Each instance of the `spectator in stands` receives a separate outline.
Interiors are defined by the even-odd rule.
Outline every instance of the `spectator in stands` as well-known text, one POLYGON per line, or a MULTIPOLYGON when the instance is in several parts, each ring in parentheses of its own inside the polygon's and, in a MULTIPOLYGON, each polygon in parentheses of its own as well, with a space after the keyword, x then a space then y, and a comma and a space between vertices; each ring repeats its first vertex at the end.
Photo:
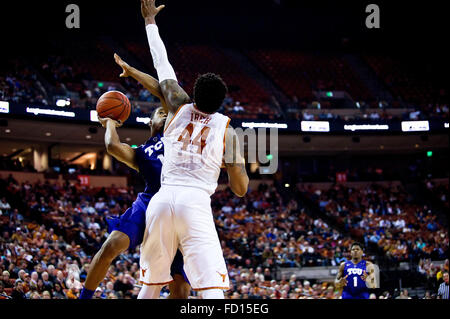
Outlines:
MULTIPOLYGON (((57 270, 54 265, 50 264, 47 268, 48 277, 50 282, 55 282, 57 270)), ((53 241, 56 236, 54 233, 53 229, 50 229, 49 232, 47 242, 48 244, 48 241, 53 241)))
POLYGON ((13 290, 11 295, 12 299, 16 299, 19 300, 23 299, 27 299, 23 290, 23 282, 21 281, 17 281, 14 286, 14 290, 13 290))
POLYGON ((9 212, 11 208, 10 204, 7 201, 5 197, 3 197, 0 201, 0 216, 9 214, 9 212))
POLYGON ((409 113, 409 119, 412 120, 419 120, 421 113, 421 111, 420 110, 416 110, 414 111, 409 113))
POLYGON ((407 289, 403 289, 400 293, 401 294, 394 299, 412 299, 409 295, 409 294, 407 289))
POLYGON ((103 289, 99 287, 97 287, 94 293, 93 299, 106 299, 106 297, 104 293, 103 294, 103 289))
POLYGON ((65 280, 63 272, 60 270, 58 270, 57 273, 55 281, 55 285, 58 284, 61 288, 66 289, 68 288, 65 282, 65 280))
POLYGON ((431 295, 430 291, 426 291, 424 297, 421 299, 433 299, 431 295))
MULTIPOLYGON (((305 266, 316 265, 331 265, 336 257, 346 258, 346 252, 341 250, 352 239, 343 236, 322 219, 312 219, 295 200, 282 198, 278 187, 261 184, 257 189, 251 190, 245 198, 235 198, 228 189, 217 191, 213 199, 215 220, 229 265, 230 281, 235 288, 229 294, 239 290, 238 295, 259 298, 266 298, 272 295, 278 298, 329 298, 337 293, 314 283, 305 288, 311 294, 303 295, 303 285, 296 280, 275 280, 274 271, 276 266, 298 264, 305 266)), ((0 232, 9 234, 0 238, 0 251, 10 260, 7 267, 0 262, 0 270, 9 269, 12 278, 22 278, 23 283, 27 277, 20 269, 33 272, 33 284, 27 292, 37 292, 39 282, 42 292, 46 290, 45 281, 53 282, 52 296, 56 298, 56 290, 63 288, 59 298, 76 298, 78 294, 77 287, 65 287, 65 281, 79 282, 83 280, 84 266, 80 271, 79 266, 89 263, 88 247, 86 243, 76 247, 81 242, 80 233, 102 239, 106 214, 99 213, 95 207, 102 196, 104 204, 100 204, 97 208, 106 207, 105 213, 133 201, 131 189, 120 192, 116 189, 97 190, 67 186, 63 187, 41 184, 16 185, 18 192, 25 194, 24 201, 34 207, 41 205, 41 194, 49 212, 45 215, 43 224, 30 223, 26 220, 32 216, 27 211, 12 213, 8 221, 0 220, 0 232), (15 260, 13 249, 21 256, 31 256, 19 262, 15 260), (56 236, 49 226, 64 232, 63 236, 56 236), (100 224, 100 229, 88 229, 93 222, 100 224), (52 248, 55 258, 45 254, 52 248), (81 213, 87 206, 91 212, 81 213), (16 226, 21 230, 16 232, 16 226)), ((415 245, 415 237, 418 233, 423 237, 417 242, 427 243, 420 251, 427 254, 434 245, 426 233, 403 231, 413 225, 420 225, 420 229, 427 231, 426 225, 433 220, 427 208, 424 212, 423 222, 418 222, 410 216, 408 205, 402 200, 403 194, 396 189, 370 187, 360 190, 337 189, 338 194, 346 201, 342 202, 326 190, 317 196, 325 203, 323 209, 337 212, 337 216, 348 216, 352 225, 359 225, 357 218, 365 218, 370 231, 384 237, 379 247, 387 246, 387 230, 393 235, 388 252, 397 258, 403 254, 404 246, 415 245), (388 216, 391 224, 390 229, 384 224, 384 235, 379 227, 382 216, 388 216), (371 202, 372 209, 362 213, 354 207, 368 207, 364 200, 371 202), (395 227, 396 223, 400 223, 399 218, 405 220, 405 227, 395 227), (388 212, 386 202, 391 207, 388 212)), ((104 291, 105 298, 109 298, 113 290, 119 298, 136 298, 135 282, 139 279, 138 252, 128 252, 124 259, 111 266, 106 279, 100 286, 104 291)), ((439 229, 432 234, 441 236, 441 226, 436 222, 439 229)), ((443 243, 445 248, 447 237, 444 232, 443 243)))
POLYGON ((3 283, 4 288, 12 288, 14 286, 10 279, 10 272, 6 270, 4 272, 3 270, 1 282, 3 283))
POLYGON ((68 277, 65 283, 66 283, 66 287, 69 289, 74 289, 78 290, 82 289, 82 285, 80 281, 75 278, 76 276, 76 275, 73 271, 69 271, 68 277))
POLYGON ((68 288, 66 295, 68 299, 78 299, 79 295, 79 290, 77 288, 73 287, 69 289, 68 288))
POLYGON ((41 299, 41 298, 40 294, 36 291, 34 291, 30 293, 27 297, 27 299, 41 299))
POLYGON ((439 299, 449 299, 449 275, 448 271, 443 273, 443 281, 440 285, 437 294, 439 299))
POLYGON ((380 119, 380 117, 379 113, 375 112, 371 112, 373 113, 370 113, 369 118, 372 120, 376 120, 380 119))
POLYGON ((49 291, 48 290, 44 290, 46 291, 43 291, 42 295, 42 299, 53 299, 49 291))
POLYGON ((375 230, 370 237, 369 240, 371 242, 377 244, 381 238, 375 230))
POLYGON ((240 101, 236 101, 234 106, 233 107, 233 113, 237 114, 242 113, 244 112, 244 108, 243 107, 240 103, 240 101))
POLYGON ((314 115, 309 113, 309 112, 305 110, 303 113, 303 120, 308 121, 313 121, 314 119, 314 115))
POLYGON ((66 299, 67 297, 64 291, 59 283, 55 283, 52 291, 53 299, 66 299))
POLYGON ((51 291, 53 288, 53 284, 50 280, 49 282, 49 274, 47 272, 43 272, 41 276, 42 276, 43 288, 43 289, 47 291, 51 291))
POLYGON ((4 282, 0 281, 0 300, 5 299, 10 299, 11 297, 5 292, 4 288, 5 288, 3 283, 4 282))
POLYGON ((339 265, 343 262, 346 262, 347 260, 347 259, 343 254, 340 247, 338 246, 337 246, 335 251, 334 258, 334 266, 339 265))

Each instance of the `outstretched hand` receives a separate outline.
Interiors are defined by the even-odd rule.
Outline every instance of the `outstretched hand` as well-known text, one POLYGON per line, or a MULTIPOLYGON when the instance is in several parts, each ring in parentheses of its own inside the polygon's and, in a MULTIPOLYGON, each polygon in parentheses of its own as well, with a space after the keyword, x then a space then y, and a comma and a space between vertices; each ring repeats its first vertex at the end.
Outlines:
POLYGON ((122 73, 118 76, 122 77, 126 77, 130 76, 130 70, 131 68, 126 62, 122 60, 120 56, 115 53, 114 54, 114 58, 116 63, 122 68, 122 73))
POLYGON ((156 8, 155 1, 157 0, 141 0, 141 12, 142 16, 146 21, 146 23, 155 23, 155 18, 158 13, 165 7, 165 5, 161 5, 157 7, 156 8))

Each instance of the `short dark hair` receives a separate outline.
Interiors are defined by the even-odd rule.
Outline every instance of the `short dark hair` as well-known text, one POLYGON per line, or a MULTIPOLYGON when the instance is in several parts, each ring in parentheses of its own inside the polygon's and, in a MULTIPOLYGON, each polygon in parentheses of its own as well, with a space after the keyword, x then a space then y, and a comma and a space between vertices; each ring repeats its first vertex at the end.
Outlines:
POLYGON ((359 242, 353 242, 351 245, 350 250, 351 248, 352 250, 353 246, 358 246, 362 249, 360 250, 364 250, 364 249, 363 245, 359 242))
POLYGON ((151 113, 150 118, 150 119, 154 119, 153 118, 159 108, 163 106, 158 106, 156 107, 155 107, 151 113))
POLYGON ((213 113, 217 111, 222 104, 224 99, 227 92, 227 87, 225 83, 220 76, 213 73, 206 73, 197 77, 194 87, 194 93, 193 91, 195 106, 201 111, 207 113, 213 113))

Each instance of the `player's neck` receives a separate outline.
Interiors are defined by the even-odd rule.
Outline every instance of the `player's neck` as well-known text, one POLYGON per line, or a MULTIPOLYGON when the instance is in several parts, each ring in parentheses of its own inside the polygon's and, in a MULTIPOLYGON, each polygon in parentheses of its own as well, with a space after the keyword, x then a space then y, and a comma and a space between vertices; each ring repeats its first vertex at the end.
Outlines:
POLYGON ((152 128, 151 127, 150 138, 152 138, 158 135, 159 131, 152 128))
POLYGON ((361 258, 357 259, 351 259, 352 263, 357 264, 363 259, 361 258))

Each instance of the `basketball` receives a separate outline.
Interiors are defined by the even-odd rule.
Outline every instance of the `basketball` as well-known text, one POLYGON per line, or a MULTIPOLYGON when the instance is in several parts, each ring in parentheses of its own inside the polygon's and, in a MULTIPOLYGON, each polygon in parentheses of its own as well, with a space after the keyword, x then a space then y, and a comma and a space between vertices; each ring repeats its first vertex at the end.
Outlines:
POLYGON ((121 123, 125 122, 128 118, 130 114, 131 110, 131 105, 129 100, 126 95, 118 91, 109 91, 105 93, 98 99, 96 107, 97 113, 99 117, 103 118, 107 117, 121 122, 121 123))

